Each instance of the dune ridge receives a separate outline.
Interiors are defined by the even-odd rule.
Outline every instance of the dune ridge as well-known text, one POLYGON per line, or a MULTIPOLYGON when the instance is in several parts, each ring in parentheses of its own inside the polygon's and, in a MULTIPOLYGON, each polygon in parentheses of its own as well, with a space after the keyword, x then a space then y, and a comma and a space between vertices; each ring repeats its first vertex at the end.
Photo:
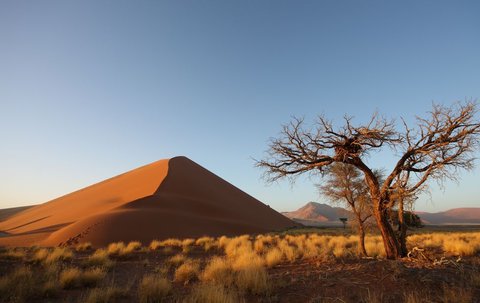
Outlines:
POLYGON ((0 223, 0 230, 4 234, 0 239, 0 245, 17 245, 21 246, 36 245, 70 245, 83 242, 90 242, 97 246, 102 246, 115 241, 130 241, 137 240, 146 243, 154 239, 197 237, 205 235, 214 236, 264 232, 292 227, 295 223, 184 156, 161 160, 106 180, 21 212, 0 223))

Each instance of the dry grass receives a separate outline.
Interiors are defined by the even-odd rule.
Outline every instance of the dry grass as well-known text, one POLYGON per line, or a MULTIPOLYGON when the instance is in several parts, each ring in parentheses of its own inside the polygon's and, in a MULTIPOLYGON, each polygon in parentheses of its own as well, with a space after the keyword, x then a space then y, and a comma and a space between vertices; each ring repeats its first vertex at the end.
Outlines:
POLYGON ((98 249, 92 255, 87 258, 84 262, 86 265, 91 266, 101 267, 108 268, 112 266, 114 261, 110 260, 108 252, 104 249, 98 249))
POLYGON ((75 250, 80 252, 83 251, 87 251, 91 250, 93 246, 92 245, 90 242, 84 242, 86 243, 81 243, 76 245, 75 248, 75 250))
POLYGON ((86 298, 81 302, 88 303, 106 303, 115 302, 127 296, 128 292, 123 288, 112 286, 108 286, 110 287, 92 289, 86 296, 86 298))
POLYGON ((64 269, 60 274, 59 278, 59 282, 62 288, 67 289, 83 287, 92 287, 96 285, 103 280, 106 274, 104 270, 99 268, 90 269, 83 271, 77 268, 73 267, 64 269))
POLYGON ((25 267, 18 268, 8 275, 0 277, 0 301, 5 302, 22 302, 27 300, 36 296, 38 292, 37 288, 37 281, 35 281, 33 274, 30 268, 25 267))
POLYGON ((268 293, 270 290, 270 285, 268 279, 268 275, 265 268, 260 265, 251 265, 238 270, 235 277, 235 285, 241 290, 250 292, 254 294, 260 294, 262 295, 268 293))
POLYGON ((174 277, 174 281, 177 282, 182 282, 186 284, 195 279, 198 277, 200 270, 200 265, 198 262, 192 261, 189 260, 178 267, 175 272, 174 277))
POLYGON ((245 301, 240 298, 236 291, 233 289, 227 289, 220 285, 207 283, 197 285, 192 291, 190 295, 184 301, 184 303, 240 303, 245 301))
POLYGON ((10 260, 23 260, 25 259, 27 255, 25 250, 20 248, 8 248, 0 254, 0 258, 10 260))
POLYGON ((268 267, 272 267, 281 263, 283 258, 283 255, 281 251, 277 248, 271 248, 265 255, 265 263, 267 266, 268 267))
POLYGON ((233 272, 230 264, 225 258, 219 257, 213 257, 208 263, 205 267, 203 271, 200 276, 200 279, 203 281, 213 282, 218 284, 227 285, 231 284, 233 281, 233 272))
POLYGON ((156 302, 160 302, 166 298, 170 292, 172 287, 170 281, 164 277, 159 275, 145 275, 142 279, 139 285, 138 290, 138 296, 139 302, 145 303, 156 302))
POLYGON ((208 251, 216 246, 217 246, 217 244, 214 238, 210 237, 202 237, 198 239, 197 239, 195 243, 196 245, 201 246, 203 247, 205 251, 208 251))
POLYGON ((37 263, 42 263, 47 265, 55 263, 61 261, 67 261, 73 259, 73 252, 67 248, 63 248, 57 247, 52 250, 47 248, 43 248, 36 250, 34 254, 31 259, 32 262, 37 263))
POLYGON ((185 255, 181 254, 176 254, 178 255, 173 256, 167 260, 167 264, 168 263, 172 265, 179 265, 187 261, 188 259, 185 255))

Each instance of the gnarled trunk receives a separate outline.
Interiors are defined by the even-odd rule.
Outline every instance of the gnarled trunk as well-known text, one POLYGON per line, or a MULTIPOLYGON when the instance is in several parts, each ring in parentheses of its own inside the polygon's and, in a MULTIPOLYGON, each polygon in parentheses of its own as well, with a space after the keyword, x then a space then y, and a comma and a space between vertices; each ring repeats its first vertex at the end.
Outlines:
POLYGON ((391 226, 390 222, 388 220, 388 214, 387 209, 380 207, 382 206, 377 206, 374 210, 374 215, 379 229, 381 233, 384 244, 385 251, 387 259, 396 259, 401 258, 401 251, 400 246, 394 231, 391 226))
POLYGON ((404 207, 403 198, 399 198, 398 217, 398 238, 400 246, 400 253, 401 257, 406 257, 408 253, 408 250, 406 244, 406 238, 407 226, 405 222, 404 213, 404 207))

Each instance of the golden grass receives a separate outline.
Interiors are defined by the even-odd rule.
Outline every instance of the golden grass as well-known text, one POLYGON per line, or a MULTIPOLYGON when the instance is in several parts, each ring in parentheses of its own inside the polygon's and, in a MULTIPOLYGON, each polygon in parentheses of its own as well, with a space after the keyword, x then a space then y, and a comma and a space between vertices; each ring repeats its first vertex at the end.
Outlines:
POLYGON ((265 263, 267 266, 268 267, 272 267, 281 263, 283 258, 283 254, 282 253, 279 249, 274 247, 267 251, 267 252, 265 255, 265 263))
POLYGON ((188 259, 185 255, 181 254, 175 254, 177 255, 173 256, 167 260, 167 263, 174 265, 179 265, 183 263, 188 259))
POLYGON ((214 282, 218 284, 227 285, 231 284, 233 282, 233 278, 232 269, 229 262, 225 258, 219 257, 213 257, 207 264, 204 269, 199 278, 203 281, 214 282))
POLYGON ((196 240, 195 244, 203 247, 205 251, 208 251, 216 246, 216 242, 214 238, 210 237, 201 237, 196 240))
POLYGON ((233 289, 227 289, 220 285, 210 283, 202 284, 197 285, 193 288, 191 293, 184 301, 184 303, 240 303, 245 301, 239 297, 237 292, 233 289))
POLYGON ((159 302, 163 300, 167 297, 170 292, 172 287, 170 281, 164 277, 159 275, 146 275, 141 279, 138 289, 138 296, 139 302, 144 303, 155 302, 159 302))
POLYGON ((465 232, 461 233, 457 232, 455 233, 430 233, 414 235, 410 235, 407 239, 409 245, 413 247, 414 246, 430 249, 440 249, 445 253, 460 256, 472 256, 480 252, 480 232, 465 232))
POLYGON ((241 290, 250 292, 254 294, 265 294, 270 291, 270 287, 268 279, 268 275, 265 268, 260 265, 252 265, 241 268, 237 272, 235 278, 235 285, 241 290))
POLYGON ((174 277, 174 281, 177 282, 182 282, 186 284, 187 283, 197 278, 199 274, 200 270, 200 264, 197 262, 189 260, 178 267, 175 272, 174 277))
POLYGON ((73 257, 73 253, 69 248, 65 248, 57 247, 52 250, 47 248, 42 248, 37 250, 31 258, 32 262, 37 263, 43 263, 47 265, 50 264, 61 261, 67 261, 72 259, 73 257))

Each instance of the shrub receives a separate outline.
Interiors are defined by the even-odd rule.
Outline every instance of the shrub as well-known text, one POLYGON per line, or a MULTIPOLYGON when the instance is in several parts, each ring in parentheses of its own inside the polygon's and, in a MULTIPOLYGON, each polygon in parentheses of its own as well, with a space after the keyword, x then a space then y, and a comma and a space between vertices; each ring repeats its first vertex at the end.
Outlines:
POLYGON ((167 297, 171 290, 171 283, 164 277, 157 275, 148 275, 144 276, 139 285, 138 291, 138 295, 139 301, 143 303, 153 302, 157 302, 161 301, 167 297))

